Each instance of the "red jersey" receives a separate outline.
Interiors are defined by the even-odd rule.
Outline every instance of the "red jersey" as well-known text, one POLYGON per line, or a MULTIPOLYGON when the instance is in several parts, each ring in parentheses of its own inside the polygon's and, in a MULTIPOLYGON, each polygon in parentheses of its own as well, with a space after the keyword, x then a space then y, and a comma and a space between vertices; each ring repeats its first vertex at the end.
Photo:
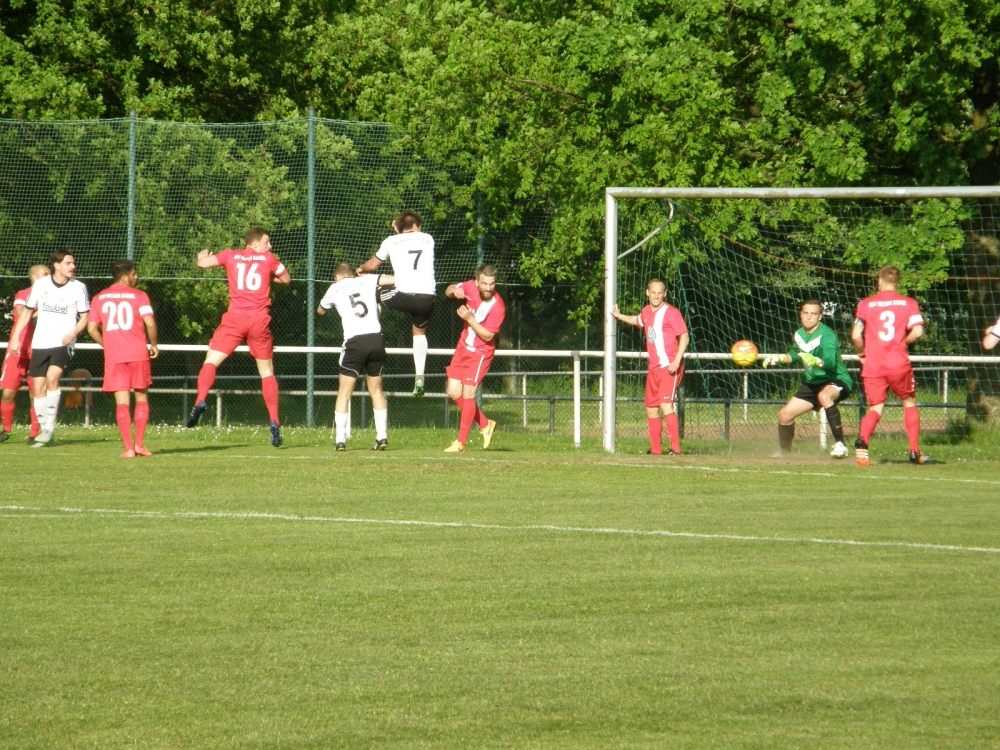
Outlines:
MULTIPOLYGON (((475 280, 470 280, 458 285, 465 294, 464 302, 474 313, 475 320, 489 331, 498 334, 505 317, 505 305, 499 294, 495 293, 489 301, 482 300, 475 280)), ((469 351, 492 356, 496 348, 496 335, 488 342, 482 340, 466 322, 456 348, 463 348, 469 351)))
POLYGON ((862 375, 868 377, 885 377, 905 373, 911 369, 905 339, 911 329, 924 323, 922 316, 916 301, 892 291, 884 291, 860 301, 857 309, 855 324, 864 327, 865 357, 862 375))
POLYGON ((267 312, 271 304, 270 287, 272 278, 284 275, 287 269, 270 251, 261 253, 249 248, 242 250, 225 250, 215 256, 227 272, 230 300, 229 311, 253 315, 267 312))
MULTIPOLYGON (((19 342, 20 357, 30 357, 31 351, 31 343, 36 323, 32 316, 22 333, 19 342)), ((11 338, 9 338, 9 344, 13 343, 13 327, 22 311, 26 309, 26 303, 31 290, 30 286, 29 288, 19 291, 15 294, 13 304, 13 318, 14 322, 11 329, 11 338)), ((29 315, 33 315, 35 311, 29 311, 29 315)))
POLYGON ((144 361, 149 359, 145 329, 142 318, 154 315, 147 293, 123 284, 116 284, 103 291, 94 298, 91 310, 94 321, 101 324, 102 330, 105 365, 144 361))
POLYGON ((684 320, 678 309, 665 303, 654 311, 650 305, 644 306, 637 319, 637 326, 644 330, 649 358, 649 368, 650 372, 667 368, 676 356, 679 348, 678 337, 689 332, 684 320))

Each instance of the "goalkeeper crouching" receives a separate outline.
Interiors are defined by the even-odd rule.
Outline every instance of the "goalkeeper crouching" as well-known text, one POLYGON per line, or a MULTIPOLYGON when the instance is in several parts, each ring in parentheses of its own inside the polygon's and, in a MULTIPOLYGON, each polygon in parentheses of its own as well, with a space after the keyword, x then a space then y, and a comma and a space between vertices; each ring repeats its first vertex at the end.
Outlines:
POLYGON ((801 304, 800 319, 802 326, 794 335, 794 345, 788 354, 774 355, 764 358, 763 367, 802 361, 805 367, 805 381, 799 390, 780 411, 778 431, 781 455, 790 454, 794 435, 794 420, 802 414, 823 408, 835 442, 830 455, 835 458, 845 458, 849 451, 844 444, 843 425, 837 404, 851 393, 853 382, 842 360, 839 341, 836 333, 822 322, 822 305, 818 300, 810 299, 801 304))

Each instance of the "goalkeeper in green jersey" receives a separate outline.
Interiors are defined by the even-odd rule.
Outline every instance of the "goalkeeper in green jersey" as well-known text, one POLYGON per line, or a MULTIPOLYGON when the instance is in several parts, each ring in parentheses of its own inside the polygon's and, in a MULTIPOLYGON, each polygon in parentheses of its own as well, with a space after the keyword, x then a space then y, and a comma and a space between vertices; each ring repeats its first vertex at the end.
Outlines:
POLYGON ((840 346, 836 333, 822 322, 822 305, 818 300, 810 299, 802 304, 800 310, 801 328, 795 333, 793 346, 789 353, 765 357, 763 367, 800 362, 805 366, 805 381, 799 390, 780 411, 778 431, 781 455, 790 454, 794 433, 794 420, 803 413, 824 408, 832 434, 836 440, 830 455, 835 458, 845 458, 849 453, 843 441, 843 425, 837 404, 851 393, 853 382, 842 360, 840 346))

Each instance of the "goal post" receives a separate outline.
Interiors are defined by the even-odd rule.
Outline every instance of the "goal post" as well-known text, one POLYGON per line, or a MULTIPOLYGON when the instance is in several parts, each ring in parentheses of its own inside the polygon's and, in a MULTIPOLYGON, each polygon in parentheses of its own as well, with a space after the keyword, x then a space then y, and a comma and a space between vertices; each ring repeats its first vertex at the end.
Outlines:
MULTIPOLYGON (((734 248, 760 266, 745 272, 753 277, 741 286, 739 304, 753 306, 754 283, 764 279, 779 291, 768 288, 769 299, 755 317, 765 319, 775 308, 774 298, 792 299, 795 281, 801 277, 799 295, 818 296, 840 285, 836 311, 844 354, 854 353, 843 333, 849 325, 847 306, 874 292, 873 276, 881 262, 890 262, 911 246, 923 269, 919 288, 933 301, 936 320, 929 348, 935 349, 926 367, 992 362, 972 340, 972 333, 951 336, 944 322, 972 315, 962 296, 976 297, 976 310, 993 309, 993 322, 1000 313, 1000 257, 995 267, 977 266, 964 255, 976 241, 996 256, 1000 251, 1000 186, 958 186, 952 187, 824 188, 686 188, 608 187, 605 192, 605 251, 603 448, 613 454, 619 434, 620 376, 620 326, 611 313, 623 293, 622 258, 630 254, 641 255, 660 242, 659 259, 687 267, 723 255, 726 248, 734 248), (653 209, 640 219, 623 219, 623 211, 654 201, 667 203, 657 216, 653 209), (806 206, 812 225, 790 217, 794 206, 806 206), (730 206, 729 212, 713 212, 718 205, 730 206), (703 239, 691 239, 695 232, 704 232, 703 239), (686 220, 686 237, 678 225, 686 220), (720 230, 719 226, 733 226, 732 232, 720 230)), ((737 326, 705 336, 715 348, 690 350, 687 360, 713 359, 720 368, 730 345, 740 337, 737 326), (721 340, 727 333, 733 337, 727 344, 721 340)), ((702 295, 696 278, 685 291, 698 299, 699 315, 708 304, 726 305, 726 294, 702 295)), ((631 304, 640 305, 638 272, 633 268, 631 304)), ((797 320, 783 321, 786 344, 798 326, 797 320)), ((633 362, 640 347, 633 344, 628 361, 633 362)), ((762 335, 765 344, 779 340, 776 335, 762 335)), ((692 326, 692 345, 699 340, 699 330, 692 326)), ((746 328, 760 331, 758 321, 750 320, 746 328)), ((730 273, 720 266, 720 275, 730 273)), ((744 270, 734 269, 734 278, 744 270)), ((787 315, 788 303, 780 310, 787 315)))

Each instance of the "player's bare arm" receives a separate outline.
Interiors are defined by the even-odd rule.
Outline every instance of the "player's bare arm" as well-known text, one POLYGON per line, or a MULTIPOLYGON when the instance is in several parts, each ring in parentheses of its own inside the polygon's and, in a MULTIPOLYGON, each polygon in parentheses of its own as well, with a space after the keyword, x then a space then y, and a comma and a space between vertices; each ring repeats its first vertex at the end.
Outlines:
POLYGON ((682 365, 685 352, 690 340, 689 334, 685 333, 678 336, 678 349, 676 354, 667 369, 671 375, 675 375, 682 365))
POLYGON ((148 348, 150 359, 155 359, 159 356, 158 343, 158 328, 155 319, 151 314, 143 317, 145 327, 148 340, 148 348))
POLYGON ((201 269, 207 269, 220 266, 220 263, 217 257, 206 248, 198 253, 197 258, 197 266, 201 269))
POLYGON ((913 343, 920 339, 923 335, 924 329, 922 325, 916 325, 907 334, 905 341, 908 345, 913 343))
POLYGON ((378 282, 378 286, 391 286, 395 285, 395 280, 394 275, 384 274, 379 276, 378 282))
POLYGON ((630 316, 621 314, 618 306, 616 304, 612 311, 612 315, 619 321, 629 325, 639 327, 638 316, 630 316))
POLYGON ((994 349, 1000 341, 1000 336, 993 332, 1000 329, 1000 320, 993 326, 987 327, 984 331, 984 336, 982 343, 983 349, 988 351, 994 349))
POLYGON ((101 325, 99 321, 89 321, 87 325, 87 332, 91 339, 97 344, 102 347, 104 346, 103 336, 101 330, 101 325))
POLYGON ((457 309, 456 314, 465 321, 481 340, 485 342, 490 342, 493 338, 495 334, 487 329, 475 319, 475 314, 473 310, 465 304, 457 309))
POLYGON ((377 270, 382 264, 382 260, 373 255, 369 260, 362 264, 357 270, 358 275, 362 275, 377 270))
POLYGON ((9 350, 11 354, 16 355, 20 353, 19 343, 21 334, 36 311, 29 310, 24 306, 17 314, 14 325, 12 329, 12 340, 9 345, 9 350))
POLYGON ((291 278, 290 273, 286 270, 282 275, 274 277, 273 281, 278 284, 289 285, 291 282, 291 278))
POLYGON ((451 284, 445 290, 445 296, 450 299, 461 300, 467 299, 465 293, 460 284, 451 284))
POLYGON ((75 339, 88 328, 89 315, 88 311, 79 315, 78 323, 70 333, 63 337, 61 341, 64 346, 68 346, 72 344, 75 339))
POLYGON ((865 357, 865 351, 863 334, 864 330, 864 324, 856 322, 852 329, 851 338, 852 343, 858 355, 859 359, 863 362, 865 357))

